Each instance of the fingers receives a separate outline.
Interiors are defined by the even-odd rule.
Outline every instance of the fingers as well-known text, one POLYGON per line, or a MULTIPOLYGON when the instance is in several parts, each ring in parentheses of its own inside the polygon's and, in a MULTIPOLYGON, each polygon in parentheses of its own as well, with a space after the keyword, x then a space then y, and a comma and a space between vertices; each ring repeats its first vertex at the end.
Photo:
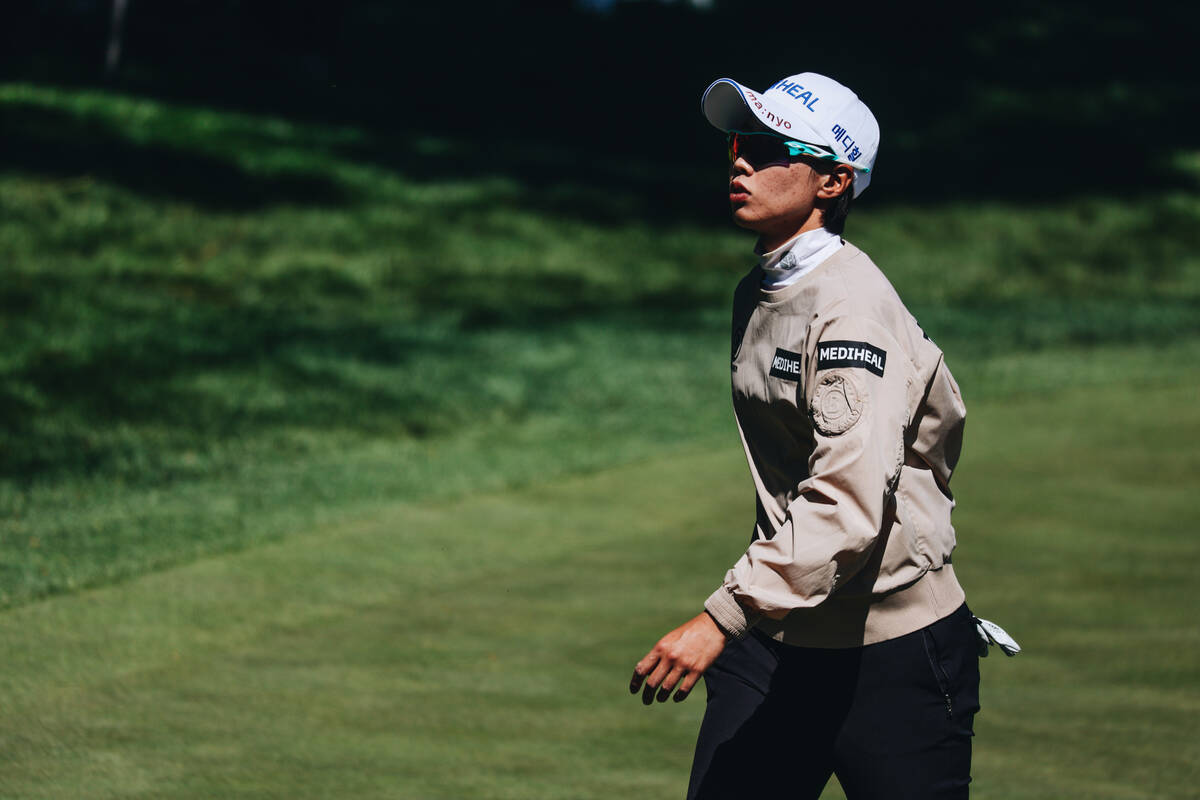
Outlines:
POLYGON ((645 705, 651 705, 654 701, 665 702, 671 695, 671 693, 678 683, 682 691, 675 696, 676 702, 682 701, 701 675, 692 672, 669 659, 656 657, 653 661, 644 660, 638 664, 631 678, 629 689, 632 695, 642 690, 642 700, 645 705), (648 676, 643 672, 651 665, 655 666, 648 676))
POLYGON ((659 657, 655 651, 651 651, 636 665, 630 681, 629 689, 631 694, 636 694, 641 688, 646 676, 648 675, 659 661, 659 657))
POLYGON ((656 691, 659 686, 667 674, 671 664, 665 659, 660 661, 658 665, 648 678, 643 689, 642 698, 643 705, 651 705, 654 699, 656 691))
POLYGON ((666 676, 659 686, 656 698, 657 702, 665 702, 670 696, 673 689, 683 675, 687 674, 686 670, 679 666, 675 666, 666 676))
POLYGON ((684 678, 674 696, 674 702, 681 702, 687 698, 690 692, 700 678, 701 673, 693 672, 689 672, 684 678))

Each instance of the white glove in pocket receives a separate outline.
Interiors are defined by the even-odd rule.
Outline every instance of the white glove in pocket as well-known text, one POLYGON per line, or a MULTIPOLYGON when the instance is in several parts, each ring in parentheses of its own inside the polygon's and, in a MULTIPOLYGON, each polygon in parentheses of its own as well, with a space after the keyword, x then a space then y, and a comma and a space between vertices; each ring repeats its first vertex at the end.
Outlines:
POLYGON ((996 644, 1006 656, 1012 657, 1021 652, 1021 646, 1005 630, 998 625, 990 621, 973 616, 979 638, 980 649, 979 653, 980 657, 987 657, 990 644, 996 644))

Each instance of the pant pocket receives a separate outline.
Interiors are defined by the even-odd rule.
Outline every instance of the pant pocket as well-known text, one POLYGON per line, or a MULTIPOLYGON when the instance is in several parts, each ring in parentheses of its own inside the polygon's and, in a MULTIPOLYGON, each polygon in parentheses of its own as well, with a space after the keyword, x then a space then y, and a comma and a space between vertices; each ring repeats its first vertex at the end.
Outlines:
POLYGON ((925 651, 929 665, 939 690, 944 700, 947 719, 952 719, 954 710, 952 695, 952 683, 949 675, 941 659, 937 643, 931 631, 927 627, 921 631, 925 651))
POLYGON ((973 717, 979 710, 979 662, 977 634, 969 612, 964 605, 958 612, 931 625, 922 632, 930 669, 941 691, 948 718, 955 720, 956 728, 969 735, 973 730, 973 717))

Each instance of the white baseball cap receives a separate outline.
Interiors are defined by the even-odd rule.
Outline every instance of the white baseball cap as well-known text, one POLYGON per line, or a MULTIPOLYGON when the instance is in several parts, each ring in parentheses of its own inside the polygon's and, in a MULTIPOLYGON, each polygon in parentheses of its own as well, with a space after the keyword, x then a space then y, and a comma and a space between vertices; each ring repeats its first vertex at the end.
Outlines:
POLYGON ((870 182, 880 139, 879 126, 873 114, 854 92, 830 78, 816 73, 807 72, 782 78, 761 94, 728 78, 719 79, 708 87, 702 98, 702 110, 709 122, 722 131, 752 132, 763 129, 790 139, 823 146, 832 151, 838 162, 854 167, 853 195, 856 199, 870 182))

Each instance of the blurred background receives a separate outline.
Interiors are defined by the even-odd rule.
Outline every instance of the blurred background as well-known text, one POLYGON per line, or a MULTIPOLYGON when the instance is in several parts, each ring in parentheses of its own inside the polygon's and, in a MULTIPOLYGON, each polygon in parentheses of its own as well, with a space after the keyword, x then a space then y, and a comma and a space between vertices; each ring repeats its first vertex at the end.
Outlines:
POLYGON ((0 794, 6 797, 607 797, 618 791, 681 795, 702 701, 646 712, 619 691, 631 665, 662 633, 693 614, 743 547, 754 507, 729 409, 726 358, 730 291, 752 262, 753 238, 728 223, 724 142, 699 114, 700 93, 718 76, 762 88, 796 71, 821 71, 854 88, 882 123, 876 177, 851 214, 845 237, 870 253, 947 356, 972 412, 958 483, 961 574, 975 610, 1004 624, 1029 651, 1010 663, 985 662, 976 774, 978 797, 1197 797, 1200 644, 1195 629, 1200 425, 1200 74, 1193 54, 1200 12, 1185 3, 1037 3, 856 6, 763 2, 392 3, 255 0, 49 0, 6 7, 0 29, 0 617, 10 654, 0 680, 0 794))

